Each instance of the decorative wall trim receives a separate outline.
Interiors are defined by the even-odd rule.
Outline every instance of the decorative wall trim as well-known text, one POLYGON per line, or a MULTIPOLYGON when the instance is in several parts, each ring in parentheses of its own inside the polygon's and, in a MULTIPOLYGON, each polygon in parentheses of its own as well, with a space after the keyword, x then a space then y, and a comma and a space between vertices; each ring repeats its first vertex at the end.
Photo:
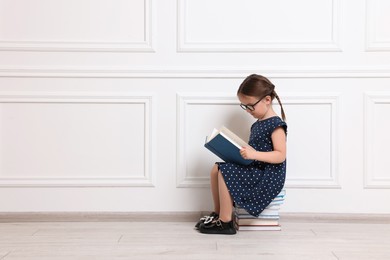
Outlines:
POLYGON ((366 51, 377 52, 385 52, 390 51, 390 40, 388 39, 381 39, 379 35, 376 32, 376 27, 379 26, 385 26, 382 24, 378 25, 376 22, 376 17, 378 17, 377 13, 375 12, 377 11, 379 7, 377 5, 379 4, 377 0, 366 0, 366 36, 365 34, 366 40, 366 51))
POLYGON ((135 94, 120 92, 107 92, 103 93, 89 92, 43 92, 39 93, 22 91, 24 92, 0 92, 0 103, 78 103, 125 104, 143 104, 145 108, 144 116, 145 120, 145 132, 144 147, 145 151, 144 158, 144 171, 137 176, 125 177, 113 177, 107 174, 107 176, 89 177, 56 177, 52 178, 40 177, 23 177, 13 178, 0 176, 0 187, 89 187, 93 186, 112 187, 117 187, 124 186, 131 187, 135 186, 144 187, 150 187, 154 186, 153 165, 153 158, 152 154, 153 148, 153 125, 154 119, 153 110, 153 95, 147 94, 135 94))
POLYGON ((62 42, 58 41, 48 41, 44 40, 40 41, 8 41, 0 40, 0 51, 26 51, 49 52, 55 51, 66 52, 154 52, 152 45, 152 38, 154 26, 153 23, 154 11, 154 7, 152 4, 152 0, 144 0, 144 5, 145 11, 144 15, 145 19, 144 36, 144 40, 140 42, 86 42, 66 41, 62 42))
POLYGON ((357 69, 353 68, 349 69, 342 68, 338 69, 318 68, 319 69, 303 68, 299 69, 295 68, 272 68, 256 69, 252 68, 244 69, 181 69, 177 68, 151 69, 101 68, 63 68, 54 69, 46 67, 30 67, 28 68, 0 68, 0 77, 11 78, 209 78, 240 79, 244 78, 250 74, 255 73, 261 74, 271 78, 390 78, 390 68, 364 69, 357 69))
POLYGON ((8 223, 39 222, 111 222, 183 222, 196 222, 201 216, 201 211, 197 211, 183 212, 179 211, 169 212, 138 212, 134 211, 130 212, 119 212, 108 211, 104 212, 0 212, 0 223, 8 223))
MULTIPOLYGON (((0 223, 12 223, 35 222, 107 222, 140 222, 195 222, 202 216, 209 213, 209 211, 198 211, 182 212, 177 212, 10 212, 0 213, 0 223)), ((329 213, 307 212, 303 213, 287 212, 281 212, 280 215, 284 223, 290 222, 329 223, 353 223, 378 224, 382 223, 386 224, 390 224, 390 214, 347 213, 329 213)))
POLYGON ((330 156, 331 160, 330 164, 330 176, 326 178, 289 178, 287 173, 286 186, 288 188, 341 188, 339 181, 339 166, 338 162, 339 152, 338 146, 339 126, 339 114, 338 110, 339 102, 339 94, 335 93, 316 93, 316 95, 294 95, 284 94, 282 97, 284 107, 290 104, 297 105, 301 104, 306 106, 323 104, 330 105, 331 121, 329 126, 331 135, 330 150, 330 156))
POLYGON ((339 17, 340 13, 340 0, 332 0, 332 27, 331 40, 328 42, 309 42, 305 41, 299 42, 241 42, 224 42, 220 43, 206 42, 189 42, 186 38, 186 33, 187 29, 186 24, 187 0, 177 0, 178 8, 178 26, 177 30, 178 38, 178 52, 299 52, 330 52, 342 51, 339 43, 340 19, 339 17))
POLYGON ((364 188, 382 189, 382 188, 386 189, 390 188, 390 174, 388 178, 379 178, 375 176, 374 158, 375 158, 377 152, 374 146, 376 137, 375 132, 374 120, 375 112, 375 106, 383 104, 390 106, 390 92, 366 92, 364 95, 364 188))
POLYGON ((188 118, 186 114, 187 112, 187 107, 190 105, 205 105, 209 104, 218 105, 232 105, 237 106, 237 101, 236 97, 232 96, 214 96, 210 95, 190 94, 177 94, 177 187, 209 187, 209 177, 192 177, 187 175, 187 163, 185 153, 186 149, 187 129, 187 124, 186 119, 188 118))
MULTIPOLYGON (((294 105, 301 104, 306 106, 311 105, 326 104, 331 106, 331 122, 330 126, 331 138, 331 168, 330 177, 318 179, 298 178, 292 179, 287 176, 286 185, 287 188, 340 188, 338 164, 338 137, 339 127, 338 112, 339 94, 321 93, 317 96, 302 95, 298 96, 290 95, 282 95, 283 105, 295 104, 294 105)), ((230 104, 236 106, 237 102, 236 96, 227 96, 223 97, 219 96, 193 95, 183 95, 177 94, 177 116, 178 120, 177 135, 177 187, 209 187, 209 177, 195 177, 187 176, 187 165, 185 153, 186 147, 186 138, 187 128, 186 117, 187 119, 186 110, 189 105, 230 104)))

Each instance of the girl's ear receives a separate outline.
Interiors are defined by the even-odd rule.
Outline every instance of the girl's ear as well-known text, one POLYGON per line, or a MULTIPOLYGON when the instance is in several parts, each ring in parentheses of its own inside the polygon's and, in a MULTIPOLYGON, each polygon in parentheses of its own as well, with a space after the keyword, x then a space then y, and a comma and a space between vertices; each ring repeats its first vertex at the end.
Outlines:
POLYGON ((265 98, 266 103, 271 103, 272 101, 270 94, 269 96, 268 94, 265 98))

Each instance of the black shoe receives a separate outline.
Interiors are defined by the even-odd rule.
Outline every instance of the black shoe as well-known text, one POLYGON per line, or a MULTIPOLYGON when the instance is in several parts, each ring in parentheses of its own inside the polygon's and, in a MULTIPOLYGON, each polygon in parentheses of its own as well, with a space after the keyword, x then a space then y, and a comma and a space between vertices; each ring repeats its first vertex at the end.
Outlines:
POLYGON ((233 220, 229 222, 224 222, 219 219, 218 220, 212 223, 204 224, 203 222, 199 227, 199 229, 200 233, 209 234, 222 234, 231 235, 236 234, 236 229, 233 220))
POLYGON ((204 223, 209 224, 207 223, 211 223, 213 221, 217 220, 219 216, 217 213, 213 212, 209 213, 211 214, 201 217, 200 220, 196 223, 195 228, 198 229, 199 229, 200 225, 204 223))

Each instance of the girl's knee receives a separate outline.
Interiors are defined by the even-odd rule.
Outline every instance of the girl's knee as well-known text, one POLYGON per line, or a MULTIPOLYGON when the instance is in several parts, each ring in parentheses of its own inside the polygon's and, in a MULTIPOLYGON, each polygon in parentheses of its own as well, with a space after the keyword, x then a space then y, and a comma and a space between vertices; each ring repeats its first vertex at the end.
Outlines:
POLYGON ((211 171, 211 176, 217 176, 219 171, 218 165, 216 164, 215 164, 211 171))

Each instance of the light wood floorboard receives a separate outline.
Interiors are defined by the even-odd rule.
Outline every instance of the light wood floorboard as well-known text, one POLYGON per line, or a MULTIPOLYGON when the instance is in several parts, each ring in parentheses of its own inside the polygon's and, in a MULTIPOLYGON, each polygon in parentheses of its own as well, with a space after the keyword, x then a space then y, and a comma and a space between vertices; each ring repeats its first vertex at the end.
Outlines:
POLYGON ((223 259, 301 259, 330 259, 334 260, 355 259, 390 259, 390 225, 386 223, 362 223, 299 221, 281 220, 282 231, 242 231, 233 236, 213 235, 203 235, 193 229, 194 222, 151 222, 122 221, 118 222, 101 221, 91 222, 18 222, 0 223, 0 260, 29 260, 92 259, 103 260, 118 259, 210 259, 214 260, 223 259))

